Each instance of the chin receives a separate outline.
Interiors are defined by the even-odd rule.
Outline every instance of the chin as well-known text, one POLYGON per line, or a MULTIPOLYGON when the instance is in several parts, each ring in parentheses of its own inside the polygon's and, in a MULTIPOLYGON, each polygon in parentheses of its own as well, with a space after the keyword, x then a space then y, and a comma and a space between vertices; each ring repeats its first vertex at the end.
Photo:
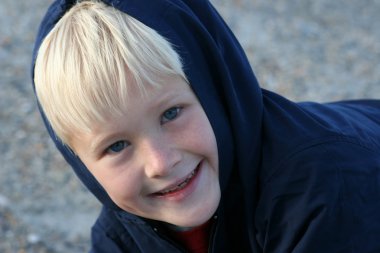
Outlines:
POLYGON ((175 215, 169 224, 170 223, 177 226, 184 227, 196 227, 201 225, 205 223, 213 217, 218 207, 219 201, 219 197, 216 202, 216 200, 215 199, 214 203, 210 203, 210 202, 205 205, 199 207, 192 210, 187 210, 182 212, 178 212, 176 213, 180 215, 175 215))

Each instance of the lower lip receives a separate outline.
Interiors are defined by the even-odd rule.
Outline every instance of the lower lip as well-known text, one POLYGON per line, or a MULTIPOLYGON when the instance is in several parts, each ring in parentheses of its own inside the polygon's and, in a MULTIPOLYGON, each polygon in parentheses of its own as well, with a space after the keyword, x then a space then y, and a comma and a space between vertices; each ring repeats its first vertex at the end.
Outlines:
POLYGON ((171 192, 167 194, 163 195, 154 195, 154 197, 162 199, 166 199, 172 201, 177 201, 177 202, 182 200, 193 193, 195 190, 200 177, 201 170, 201 166, 202 162, 198 165, 198 167, 195 174, 185 187, 177 191, 171 192))

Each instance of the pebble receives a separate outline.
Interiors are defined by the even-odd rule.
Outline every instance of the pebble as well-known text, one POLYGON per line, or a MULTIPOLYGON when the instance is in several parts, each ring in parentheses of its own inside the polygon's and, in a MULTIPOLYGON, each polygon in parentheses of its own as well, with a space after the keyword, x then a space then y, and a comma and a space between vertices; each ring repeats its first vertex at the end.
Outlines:
POLYGON ((8 197, 7 199, 5 196, 4 196, 0 194, 0 208, 3 208, 8 207, 9 203, 8 197))
POLYGON ((27 239, 28 243, 33 244, 35 244, 39 242, 40 240, 40 239, 39 235, 35 234, 28 234, 27 239))

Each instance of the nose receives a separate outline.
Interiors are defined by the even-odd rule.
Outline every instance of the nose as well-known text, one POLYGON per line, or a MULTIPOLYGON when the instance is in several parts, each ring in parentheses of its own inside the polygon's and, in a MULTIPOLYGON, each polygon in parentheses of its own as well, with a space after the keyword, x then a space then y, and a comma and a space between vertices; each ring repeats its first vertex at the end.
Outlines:
POLYGON ((145 139, 141 147, 142 149, 142 153, 141 157, 144 164, 144 168, 146 175, 150 178, 154 178, 163 177, 169 174, 175 167, 181 159, 181 155, 180 151, 168 143, 169 142, 162 139, 164 138, 156 139, 150 138, 152 139, 145 139))

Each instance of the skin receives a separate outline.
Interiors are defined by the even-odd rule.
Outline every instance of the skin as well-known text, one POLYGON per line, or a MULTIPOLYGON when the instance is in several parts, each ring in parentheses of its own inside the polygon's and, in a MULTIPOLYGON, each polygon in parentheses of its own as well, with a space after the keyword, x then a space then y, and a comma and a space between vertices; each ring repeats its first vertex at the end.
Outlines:
POLYGON ((128 100, 124 106, 125 110, 123 116, 110 116, 105 123, 94 125, 92 133, 81 133, 73 138, 71 146, 87 167, 104 188, 115 203, 124 210, 142 217, 161 221, 181 227, 193 227, 203 224, 216 212, 220 199, 220 190, 218 172, 218 156, 215 136, 205 112, 189 86, 183 79, 175 77, 166 77, 161 86, 156 88, 148 86, 145 97, 133 86, 128 100), (185 185, 184 190, 176 188, 178 184, 185 185), (167 191, 175 188, 176 191, 169 193, 167 191))

